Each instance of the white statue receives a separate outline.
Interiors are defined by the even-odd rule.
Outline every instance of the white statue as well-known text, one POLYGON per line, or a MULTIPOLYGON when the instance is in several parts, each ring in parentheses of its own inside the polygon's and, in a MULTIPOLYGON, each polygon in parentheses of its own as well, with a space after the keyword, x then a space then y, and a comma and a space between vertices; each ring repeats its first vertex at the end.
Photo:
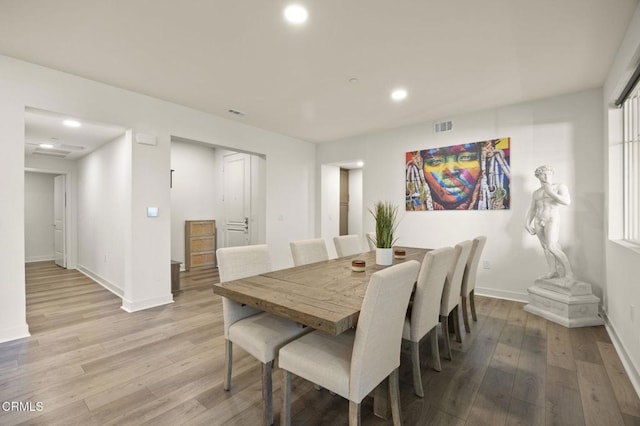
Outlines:
POLYGON ((569 205, 571 201, 567 187, 563 184, 552 184, 552 178, 553 170, 550 166, 544 165, 535 169, 535 175, 540 181, 541 187, 533 192, 530 207, 527 214, 525 228, 532 235, 537 235, 545 254, 549 268, 549 273, 540 278, 546 279, 559 278, 563 285, 571 285, 575 280, 568 258, 562 250, 559 243, 559 206, 564 205, 569 205))

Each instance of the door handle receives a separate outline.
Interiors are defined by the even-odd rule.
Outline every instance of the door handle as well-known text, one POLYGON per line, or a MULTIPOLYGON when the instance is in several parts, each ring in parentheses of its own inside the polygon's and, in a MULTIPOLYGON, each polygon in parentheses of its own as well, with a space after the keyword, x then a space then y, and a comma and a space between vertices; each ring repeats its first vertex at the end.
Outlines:
POLYGON ((245 233, 248 233, 249 227, 249 219, 250 218, 246 217, 244 219, 244 227, 245 233))

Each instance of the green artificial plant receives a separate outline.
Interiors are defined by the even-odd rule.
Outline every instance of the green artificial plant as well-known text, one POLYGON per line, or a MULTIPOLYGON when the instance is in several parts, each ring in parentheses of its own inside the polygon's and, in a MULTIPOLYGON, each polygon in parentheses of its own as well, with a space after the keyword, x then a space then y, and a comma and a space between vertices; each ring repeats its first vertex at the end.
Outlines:
POLYGON ((377 248, 391 248, 398 238, 394 237, 397 225, 397 207, 390 202, 383 202, 379 201, 374 205, 373 209, 369 209, 376 223, 375 243, 377 248))

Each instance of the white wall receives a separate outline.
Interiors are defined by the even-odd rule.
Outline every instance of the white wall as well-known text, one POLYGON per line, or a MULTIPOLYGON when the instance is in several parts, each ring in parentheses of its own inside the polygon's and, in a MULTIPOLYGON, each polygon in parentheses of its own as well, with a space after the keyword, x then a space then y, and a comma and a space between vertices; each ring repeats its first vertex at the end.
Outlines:
POLYGON ((533 284, 534 279, 546 272, 547 268, 538 240, 524 231, 524 220, 531 194, 540 184, 533 174, 536 166, 550 163, 556 170, 554 180, 568 184, 573 200, 572 205, 562 209, 561 243, 580 279, 592 283, 596 294, 601 295, 604 284, 603 222, 602 110, 600 89, 582 92, 453 117, 455 129, 449 133, 434 135, 430 122, 318 145, 318 165, 359 157, 363 159, 363 214, 364 232, 374 231, 374 223, 367 210, 378 200, 389 200, 399 206, 401 221, 398 229, 400 245, 434 247, 453 244, 480 234, 489 236, 482 261, 489 261, 491 270, 480 269, 478 277, 478 293, 526 301, 526 289, 533 284), (511 137, 511 209, 506 211, 452 211, 404 212, 405 153, 409 151, 491 139, 501 137, 511 137))
POLYGON ((321 199, 320 203, 321 207, 321 237, 325 239, 330 258, 336 257, 337 255, 333 241, 333 237, 338 236, 340 231, 340 169, 338 166, 323 164, 321 167, 321 199))
MULTIPOLYGON (((171 258, 184 263, 180 266, 184 271, 185 253, 185 220, 201 220, 218 219, 219 214, 216 208, 216 197, 219 198, 219 169, 215 154, 214 148, 186 142, 171 141, 171 169, 176 170, 173 174, 173 186, 171 190, 171 258)), ((217 223, 218 229, 221 223, 217 223)))
POLYGON ((106 144, 78 161, 78 269, 90 276, 115 293, 123 298, 125 287, 125 255, 128 243, 131 203, 131 141, 123 134, 122 136, 106 144))
POLYGON ((605 217, 608 233, 607 238, 603 239, 606 255, 606 277, 607 283, 604 308, 607 315, 609 332, 617 348, 639 395, 640 393, 640 324, 640 286, 637 281, 640 274, 640 247, 628 245, 621 241, 622 235, 622 218, 621 175, 622 153, 620 143, 621 118, 618 110, 612 106, 613 101, 620 95, 621 91, 640 61, 640 7, 637 8, 605 83, 602 102, 604 106, 605 128, 604 132, 605 140, 603 151, 605 158, 607 192, 605 202, 608 207, 605 217))
POLYGON ((0 247, 0 328, 0 342, 27 336, 24 285, 24 111, 26 106, 68 114, 86 120, 116 124, 157 137, 157 146, 134 144, 131 148, 131 207, 129 211, 125 252, 125 297, 123 309, 136 310, 172 301, 170 289, 171 227, 170 219, 171 197, 168 183, 170 167, 170 143, 172 136, 201 141, 214 145, 263 154, 267 159, 266 192, 266 240, 272 251, 274 267, 280 268, 292 265, 288 244, 290 240, 313 237, 315 229, 315 145, 153 98, 6 57, 0 56, 0 113, 3 121, 0 132, 3 149, 5 179, 11 183, 0 188, 0 205, 13 207, 0 210, 0 231, 5 239, 0 247), (146 218, 146 206, 159 207, 160 216, 153 219, 146 218))
POLYGON ((25 172, 25 261, 30 262, 50 260, 54 260, 54 238, 53 234, 54 212, 54 179, 55 175, 43 173, 25 172))
POLYGON ((356 234, 362 236, 363 249, 368 247, 364 236, 362 219, 363 217, 363 203, 362 196, 363 190, 362 169, 349 169, 349 202, 348 225, 349 234, 356 234))

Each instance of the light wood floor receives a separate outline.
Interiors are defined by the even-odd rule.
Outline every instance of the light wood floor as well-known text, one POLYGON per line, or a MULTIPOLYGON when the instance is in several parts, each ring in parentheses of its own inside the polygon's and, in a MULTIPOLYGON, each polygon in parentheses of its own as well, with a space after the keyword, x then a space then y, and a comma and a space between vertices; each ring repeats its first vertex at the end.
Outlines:
MULTIPOLYGON (((183 291, 173 304, 132 314, 121 310, 121 300, 78 272, 60 269, 48 262, 27 265, 27 309, 31 338, 0 344, 0 401, 42 402, 43 411, 21 412, 0 412, 0 424, 157 425, 196 424, 221 425, 257 425, 260 419, 260 364, 238 348, 235 352, 232 392, 222 391, 224 349, 221 300, 211 292, 211 284, 218 279, 216 270, 182 274, 183 291)), ((403 353, 401 371, 402 410, 405 425, 519 424, 546 425, 640 425, 640 404, 603 327, 567 329, 524 312, 520 303, 477 297, 479 320, 455 347, 454 361, 443 360, 443 372, 437 373, 430 369, 429 339, 425 339, 423 377, 426 398, 420 399, 413 395, 409 353, 403 353)), ((294 380, 292 413, 295 425, 346 425, 349 404, 342 398, 314 389, 312 385, 300 379, 294 380)), ((366 399, 361 410, 364 425, 388 425, 392 423, 373 417, 371 399, 366 399)), ((281 371, 274 370, 275 421, 279 423, 281 371)))

